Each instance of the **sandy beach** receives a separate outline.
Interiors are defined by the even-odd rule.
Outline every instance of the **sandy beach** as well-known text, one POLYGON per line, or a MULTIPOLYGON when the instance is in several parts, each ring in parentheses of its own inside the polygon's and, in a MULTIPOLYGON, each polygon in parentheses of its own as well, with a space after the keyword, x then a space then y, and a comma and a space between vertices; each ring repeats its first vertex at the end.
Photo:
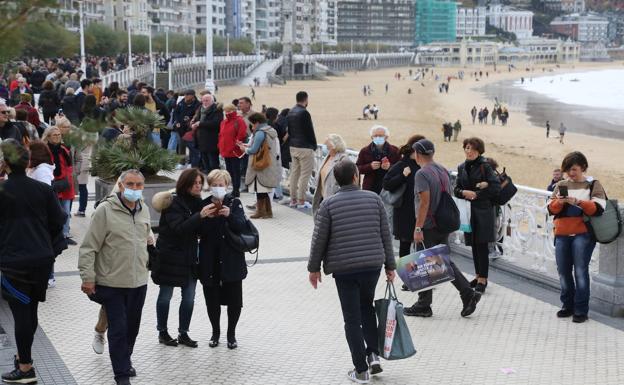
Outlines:
MULTIPOLYGON (((322 142, 328 133, 337 133, 343 136, 350 148, 357 150, 370 142, 369 129, 374 123, 389 127, 391 134, 388 142, 401 146, 411 134, 421 134, 433 140, 437 147, 436 158, 448 168, 455 168, 464 158, 460 140, 470 136, 480 136, 486 143, 486 156, 493 157, 504 167, 517 183, 543 189, 548 185, 552 169, 559 166, 564 155, 578 149, 588 157, 590 167, 587 173, 605 184, 609 196, 624 198, 624 141, 569 132, 563 145, 559 144, 557 129, 553 124, 550 140, 545 138, 545 128, 534 125, 520 108, 509 106, 510 119, 507 126, 495 125, 472 125, 469 112, 472 106, 492 108, 495 102, 478 89, 489 83, 542 75, 542 67, 546 67, 548 75, 596 69, 622 68, 622 63, 592 64, 577 63, 560 67, 535 65, 535 71, 530 74, 520 69, 508 72, 506 67, 499 67, 496 74, 489 68, 483 70, 484 76, 478 81, 468 75, 468 68, 464 80, 451 80, 448 94, 438 93, 438 85, 443 79, 457 74, 457 68, 435 68, 441 80, 437 81, 429 75, 422 81, 408 79, 408 67, 370 71, 345 73, 344 77, 331 77, 324 81, 293 81, 284 86, 263 86, 256 89, 255 110, 260 110, 263 104, 281 109, 295 105, 294 95, 297 91, 306 90, 310 96, 309 110, 313 118, 318 141, 322 142), (443 121, 452 121, 461 120, 463 126, 459 142, 444 143, 441 130, 443 121), (377 104, 380 110, 378 121, 358 120, 366 104, 377 104), (362 90, 363 85, 369 85, 373 90, 372 96, 364 96, 362 90), (402 81, 395 80, 393 76, 397 71, 402 74, 402 81), (387 83, 389 88, 387 95, 384 89, 387 83), (489 77, 485 78, 485 71, 489 71, 489 77), (407 94, 410 87, 413 94, 407 94)), ((233 86, 219 88, 218 99, 226 102, 241 96, 250 96, 250 87, 233 86)))

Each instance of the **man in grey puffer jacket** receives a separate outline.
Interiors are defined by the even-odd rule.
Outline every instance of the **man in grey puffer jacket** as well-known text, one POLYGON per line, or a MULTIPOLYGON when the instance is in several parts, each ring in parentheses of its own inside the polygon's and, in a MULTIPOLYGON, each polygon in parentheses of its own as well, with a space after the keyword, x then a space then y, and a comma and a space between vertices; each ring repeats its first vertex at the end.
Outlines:
POLYGON ((388 281, 394 281, 396 265, 388 223, 383 203, 376 193, 359 189, 359 177, 356 166, 351 160, 343 160, 334 167, 334 176, 340 188, 337 193, 324 201, 316 215, 308 267, 310 284, 316 289, 321 279, 320 267, 322 261, 325 274, 333 274, 335 279, 344 319, 346 336, 355 369, 348 372, 349 379, 358 383, 369 383, 370 375, 382 372, 378 355, 377 322, 373 304, 376 284, 379 279, 381 267, 385 265, 385 272, 388 281))

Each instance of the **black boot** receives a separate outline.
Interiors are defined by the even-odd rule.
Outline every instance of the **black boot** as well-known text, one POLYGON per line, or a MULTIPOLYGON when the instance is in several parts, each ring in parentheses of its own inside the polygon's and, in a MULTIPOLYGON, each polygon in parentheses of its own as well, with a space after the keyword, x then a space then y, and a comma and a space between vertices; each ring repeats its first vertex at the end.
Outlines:
POLYGON ((198 343, 190 338, 187 333, 180 333, 178 336, 178 343, 192 348, 196 348, 198 347, 198 343))
POLYGON ((160 332, 159 333, 159 343, 163 344, 167 346, 172 346, 174 347, 178 345, 178 341, 170 336, 167 331, 162 331, 160 332))

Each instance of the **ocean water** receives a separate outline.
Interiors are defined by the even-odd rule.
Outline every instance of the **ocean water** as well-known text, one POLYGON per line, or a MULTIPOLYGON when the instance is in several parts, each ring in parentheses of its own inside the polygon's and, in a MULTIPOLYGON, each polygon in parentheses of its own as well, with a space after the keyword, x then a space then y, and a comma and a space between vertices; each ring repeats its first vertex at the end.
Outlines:
POLYGON ((594 71, 539 77, 531 79, 526 78, 523 85, 520 80, 514 81, 514 86, 552 98, 562 103, 583 106, 624 110, 624 69, 594 71))
POLYGON ((547 119, 555 132, 562 122, 570 132, 615 139, 624 140, 624 69, 616 69, 553 75, 539 72, 519 73, 516 80, 507 80, 488 84, 478 89, 491 101, 490 110, 496 101, 507 106, 510 112, 510 124, 513 128, 513 115, 518 112, 527 114, 531 123, 538 127, 544 127, 547 119), (526 78, 523 85, 520 79, 523 75, 526 78))

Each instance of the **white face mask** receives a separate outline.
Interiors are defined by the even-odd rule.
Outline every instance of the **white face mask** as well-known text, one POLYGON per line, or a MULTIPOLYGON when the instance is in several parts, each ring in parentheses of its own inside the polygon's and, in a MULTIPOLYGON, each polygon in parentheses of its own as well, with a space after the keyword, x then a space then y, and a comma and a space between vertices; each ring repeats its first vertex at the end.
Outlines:
POLYGON ((226 187, 213 186, 211 189, 213 196, 220 200, 222 200, 225 196, 227 193, 226 187))

